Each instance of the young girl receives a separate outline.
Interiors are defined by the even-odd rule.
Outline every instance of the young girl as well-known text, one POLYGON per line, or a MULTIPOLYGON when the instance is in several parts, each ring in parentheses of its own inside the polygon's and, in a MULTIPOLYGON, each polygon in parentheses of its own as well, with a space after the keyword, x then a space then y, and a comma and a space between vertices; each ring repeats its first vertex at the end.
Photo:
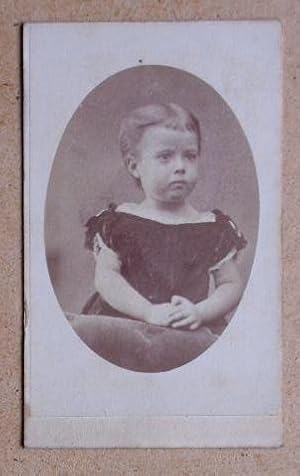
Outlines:
POLYGON ((81 324, 76 329, 88 343, 94 341, 93 347, 108 360, 134 370, 159 371, 173 368, 190 360, 205 350, 216 338, 209 328, 213 322, 224 316, 236 307, 241 297, 243 287, 235 260, 238 251, 247 243, 231 219, 219 211, 198 212, 189 204, 188 199, 197 182, 200 156, 201 137, 199 124, 194 115, 175 104, 153 104, 135 110, 122 121, 120 136, 121 153, 127 169, 144 193, 144 200, 140 203, 126 203, 111 206, 87 222, 86 245, 94 254, 96 263, 95 276, 96 292, 84 306, 81 324), (209 296, 209 278, 212 274, 214 281, 214 290, 209 296))

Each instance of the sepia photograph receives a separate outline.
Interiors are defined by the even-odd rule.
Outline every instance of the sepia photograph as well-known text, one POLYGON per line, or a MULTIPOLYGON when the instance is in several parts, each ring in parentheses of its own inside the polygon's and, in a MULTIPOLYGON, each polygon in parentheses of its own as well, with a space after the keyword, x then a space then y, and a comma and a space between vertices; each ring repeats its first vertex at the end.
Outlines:
POLYGON ((46 256, 52 284, 62 309, 76 333, 92 350, 111 362, 131 370, 149 372, 161 372, 184 364, 203 353, 218 338, 229 323, 240 300, 250 272, 254 256, 258 225, 259 201, 255 166, 249 145, 240 124, 227 104, 212 87, 200 79, 181 70, 164 66, 137 66, 116 74, 95 88, 80 104, 63 134, 53 165, 48 188, 45 219, 46 256))
POLYGON ((255 446, 275 447, 281 445, 280 236, 281 173, 281 29, 277 21, 225 22, 26 24, 24 30, 24 130, 25 344, 25 447, 232 447, 255 446))

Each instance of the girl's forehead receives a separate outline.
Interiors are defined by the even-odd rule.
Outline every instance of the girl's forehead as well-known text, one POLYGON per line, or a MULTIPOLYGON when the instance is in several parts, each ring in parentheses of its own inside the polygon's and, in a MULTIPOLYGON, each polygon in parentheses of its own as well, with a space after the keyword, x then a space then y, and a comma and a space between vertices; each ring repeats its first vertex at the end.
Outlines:
POLYGON ((193 147, 197 148, 198 144, 197 135, 193 131, 176 129, 166 127, 162 126, 151 126, 145 130, 141 139, 140 144, 141 147, 148 147, 155 148, 163 146, 176 147, 176 146, 193 147))

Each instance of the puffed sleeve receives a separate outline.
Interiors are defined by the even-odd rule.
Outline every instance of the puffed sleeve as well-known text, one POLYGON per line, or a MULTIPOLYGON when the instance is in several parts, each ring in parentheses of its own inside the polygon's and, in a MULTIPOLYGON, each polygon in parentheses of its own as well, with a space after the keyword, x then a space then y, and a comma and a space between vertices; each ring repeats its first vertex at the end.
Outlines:
POLYGON ((216 215, 216 220, 218 236, 217 244, 214 249, 210 265, 210 271, 215 271, 220 268, 223 263, 233 258, 241 250, 248 244, 244 236, 230 216, 226 215, 217 209, 212 212, 216 215))
MULTIPOLYGON (((85 236, 85 247, 91 251, 95 251, 95 241, 96 237, 100 238, 100 243, 102 243, 106 246, 113 248, 112 243, 112 231, 116 217, 115 219, 114 209, 111 205, 108 209, 104 210, 97 215, 90 218, 85 225, 86 229, 85 236)), ((96 241, 99 243, 99 240, 96 241)))

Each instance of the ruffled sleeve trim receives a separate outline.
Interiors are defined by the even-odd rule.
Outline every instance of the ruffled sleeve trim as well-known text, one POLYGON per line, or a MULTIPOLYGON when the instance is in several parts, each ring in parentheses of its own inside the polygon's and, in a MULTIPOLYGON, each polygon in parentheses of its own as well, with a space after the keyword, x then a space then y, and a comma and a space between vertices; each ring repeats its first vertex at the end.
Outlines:
POLYGON ((236 256, 238 252, 236 248, 231 249, 228 254, 222 259, 214 265, 209 268, 209 272, 211 272, 219 270, 223 264, 229 261, 235 257, 237 257, 236 256))
POLYGON ((214 210, 213 212, 216 217, 216 222, 219 226, 220 233, 220 237, 214 251, 211 264, 209 270, 212 271, 218 270, 224 263, 234 258, 240 250, 241 250, 247 245, 247 241, 244 236, 230 216, 226 215, 219 210, 214 210))
POLYGON ((110 204, 108 208, 103 210, 96 215, 90 218, 85 225, 86 229, 85 236, 85 247, 91 251, 95 251, 95 239, 97 235, 102 239, 98 241, 103 243, 110 248, 112 245, 111 239, 112 233, 112 228, 116 218, 114 213, 113 213, 116 208, 116 204, 110 204))

